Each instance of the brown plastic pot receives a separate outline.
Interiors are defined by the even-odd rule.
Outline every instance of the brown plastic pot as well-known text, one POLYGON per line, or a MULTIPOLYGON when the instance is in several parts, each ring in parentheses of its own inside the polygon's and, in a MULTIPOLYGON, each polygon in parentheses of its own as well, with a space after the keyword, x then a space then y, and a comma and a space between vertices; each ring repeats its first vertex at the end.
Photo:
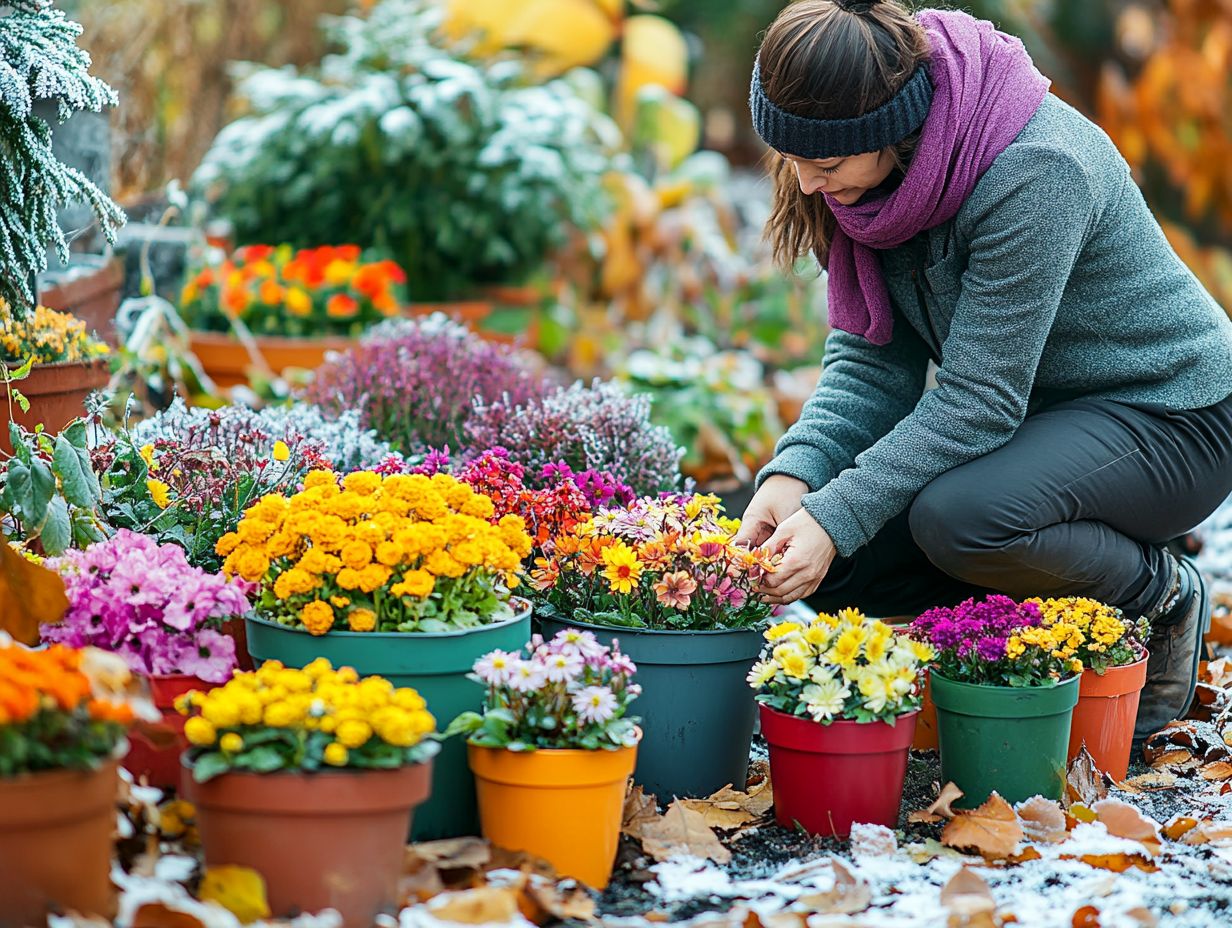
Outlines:
POLYGON ((188 746, 183 734, 186 718, 175 711, 174 702, 177 697, 193 690, 207 691, 219 686, 193 676, 181 674, 148 675, 151 701, 162 714, 162 723, 174 737, 174 742, 165 746, 157 745, 138 730, 133 730, 129 736, 129 750, 123 761, 123 765, 139 783, 143 779, 148 785, 164 790, 179 790, 181 781, 180 755, 188 746))
POLYGON ((427 798, 431 781, 430 762, 389 770, 345 770, 315 773, 227 773, 201 784, 184 771, 185 797, 195 805, 206 865, 237 865, 252 868, 264 877, 271 914, 278 919, 333 908, 342 916, 344 928, 370 928, 376 915, 393 907, 397 900, 397 884, 414 807, 427 798))
POLYGON ((1102 676, 1091 668, 1082 673, 1078 703, 1073 712, 1068 758, 1071 762, 1080 753, 1084 743, 1097 768, 1119 782, 1127 776, 1134 729, 1141 691, 1146 681, 1147 661, 1145 657, 1134 664, 1108 668, 1102 676))
MULTIPOLYGON (((53 282, 40 290, 39 302, 51 309, 72 314, 86 323, 86 331, 95 334, 114 348, 118 347, 118 338, 115 328, 115 316, 119 306, 124 280, 124 266, 119 260, 104 260, 92 266, 70 265, 69 270, 51 275, 53 282)), ((102 260, 94 256, 95 263, 102 260)))
MULTIPOLYGON (((229 333, 198 331, 191 331, 188 347, 199 360, 205 372, 219 388, 228 388, 249 382, 249 371, 257 365, 243 344, 229 333)), ((356 344, 355 339, 339 336, 330 336, 315 338, 294 338, 274 336, 255 336, 254 340, 257 350, 273 373, 280 376, 290 368, 313 370, 320 366, 330 351, 345 352, 356 344)))
POLYGON ((109 919, 115 915, 115 896, 109 879, 118 782, 116 760, 110 760, 94 771, 57 770, 0 779, 0 928, 20 928, 44 925, 47 913, 75 911, 83 915, 109 919))
MULTIPOLYGON (((107 359, 100 358, 88 361, 38 365, 32 368, 28 377, 13 386, 30 401, 30 410, 24 414, 16 402, 12 402, 12 419, 30 431, 41 423, 48 434, 57 434, 71 422, 85 413, 85 399, 91 392, 107 385, 110 377, 107 359)), ((10 455, 13 450, 9 435, 10 408, 6 399, 0 396, 0 450, 10 455)))

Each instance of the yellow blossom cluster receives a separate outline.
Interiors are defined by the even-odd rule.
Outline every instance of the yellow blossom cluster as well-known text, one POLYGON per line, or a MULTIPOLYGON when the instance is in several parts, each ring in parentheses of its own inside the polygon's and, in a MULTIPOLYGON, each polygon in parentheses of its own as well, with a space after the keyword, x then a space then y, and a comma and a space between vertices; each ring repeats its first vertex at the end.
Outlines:
POLYGON ((1089 598, 1070 597, 1043 600, 1038 598, 1026 601, 1038 605, 1044 626, 1065 628, 1080 635, 1088 650, 1097 653, 1103 653, 1120 641, 1128 629, 1120 610, 1089 598))
POLYGON ((215 749, 228 758, 272 742, 265 735, 271 728, 302 734, 309 753, 318 745, 321 762, 333 766, 346 766, 352 753, 385 745, 406 749, 414 747, 435 730, 436 723, 418 692, 410 688, 396 688, 385 678, 373 675, 361 679, 351 667, 333 668, 328 661, 320 657, 301 670, 286 667, 279 661, 269 661, 253 672, 238 672, 224 686, 208 691, 194 691, 177 698, 176 709, 186 717, 185 736, 194 748, 215 749))
POLYGON ((106 344, 90 336, 86 331, 85 323, 69 313, 60 312, 41 305, 25 318, 19 319, 14 316, 8 303, 0 298, 0 347, 5 361, 23 363, 32 356, 35 364, 45 364, 82 361, 106 356, 110 350, 106 344))
POLYGON ((385 610, 377 605, 403 602, 408 609, 424 602, 442 584, 483 575, 499 577, 510 589, 517 585, 522 562, 533 546, 521 516, 506 515, 493 524, 494 502, 448 474, 383 476, 369 471, 351 473, 341 479, 331 471, 314 471, 306 476, 303 490, 288 498, 269 494, 248 509, 236 530, 223 536, 216 545, 225 573, 263 584, 279 603, 284 615, 293 617, 313 634, 324 634, 343 622, 342 628, 360 632, 374 630, 385 610))
POLYGON ((1066 660, 1073 671, 1080 672, 1085 668, 1093 668, 1102 673, 1107 667, 1128 664, 1142 657, 1146 631, 1130 624, 1119 609, 1089 598, 1078 597, 1044 599, 1038 598, 1025 601, 1038 607, 1042 625, 1037 629, 1028 629, 1032 634, 1010 639, 1006 649, 1012 658, 1026 643, 1051 648, 1052 656, 1066 660))
POLYGON ((845 609, 834 615, 823 613, 808 622, 789 620, 772 625, 764 634, 767 645, 748 676, 749 685, 761 692, 758 699, 777 709, 823 722, 838 718, 890 718, 918 705, 919 689, 917 682, 922 669, 936 656, 929 645, 911 639, 880 620, 870 620, 857 609, 845 609))

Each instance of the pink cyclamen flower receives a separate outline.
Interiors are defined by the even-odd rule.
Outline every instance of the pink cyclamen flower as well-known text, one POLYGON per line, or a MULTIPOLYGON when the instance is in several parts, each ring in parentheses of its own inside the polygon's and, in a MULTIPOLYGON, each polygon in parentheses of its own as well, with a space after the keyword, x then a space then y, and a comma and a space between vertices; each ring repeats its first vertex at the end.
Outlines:
POLYGON ((580 720, 585 723, 601 723, 610 720, 615 713, 617 702, 615 695, 607 687, 597 686, 588 686, 572 695, 572 704, 580 720))
POLYGON ((518 661, 512 665, 508 686, 517 692, 528 693, 540 690, 545 684, 547 680, 547 669, 542 662, 536 659, 518 661))
POLYGON ((677 571, 672 573, 665 574, 654 587, 657 599, 662 605, 682 610, 687 609, 690 604, 692 595, 697 589, 697 584, 693 577, 686 571, 677 571))
POLYGON ((478 660, 473 667, 475 673, 482 681, 490 686, 497 686, 510 683, 515 666, 521 661, 516 655, 498 649, 488 653, 478 660))

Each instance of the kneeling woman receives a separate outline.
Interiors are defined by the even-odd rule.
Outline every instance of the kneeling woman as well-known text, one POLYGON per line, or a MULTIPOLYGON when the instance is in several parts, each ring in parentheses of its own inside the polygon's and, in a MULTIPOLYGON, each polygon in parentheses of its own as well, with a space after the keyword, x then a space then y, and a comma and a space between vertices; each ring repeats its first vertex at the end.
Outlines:
POLYGON ((853 604, 879 615, 904 615, 994 590, 1018 597, 1087 595, 1155 622, 1137 735, 1143 736, 1184 711, 1193 693, 1210 600, 1193 564, 1170 553, 1167 543, 1201 522, 1232 490, 1232 323, 1171 249, 1112 142, 1099 128, 1054 96, 1019 41, 963 13, 924 11, 913 17, 895 1, 803 0, 786 8, 766 33, 754 71, 750 101, 757 131, 777 155, 775 205, 767 232, 784 264, 810 251, 828 268, 830 326, 821 380, 799 419, 782 440, 745 515, 742 541, 769 544, 784 554, 781 570, 765 585, 773 601, 790 602, 815 594, 824 609, 853 604), (936 364, 936 389, 924 390, 930 360, 936 364))

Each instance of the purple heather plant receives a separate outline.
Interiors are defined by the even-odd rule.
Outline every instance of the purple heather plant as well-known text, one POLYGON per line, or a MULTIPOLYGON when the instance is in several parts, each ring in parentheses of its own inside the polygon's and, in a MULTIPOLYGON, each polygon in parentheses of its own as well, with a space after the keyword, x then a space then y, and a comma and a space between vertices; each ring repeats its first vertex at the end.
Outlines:
POLYGON ((511 397, 477 403, 475 414, 466 426, 467 447, 478 449, 505 446, 512 458, 526 467, 528 475, 543 475, 549 466, 568 466, 575 474, 598 473, 630 488, 635 496, 674 490, 681 484, 679 466, 683 453, 667 428, 651 424, 651 400, 645 395, 630 396, 618 384, 596 380, 589 386, 578 383, 521 404, 511 397))
POLYGON ((533 373, 508 346, 492 344, 440 314, 421 319, 401 320, 374 328, 357 347, 320 367, 304 396, 336 417, 358 408, 362 427, 375 430, 376 436, 404 455, 421 455, 433 448, 462 446, 466 427, 478 403, 506 402, 518 407, 541 396, 547 388, 543 378, 533 373))
POLYGON ((954 607, 935 608, 922 613, 910 626, 911 636, 930 645, 938 653, 933 671, 950 679, 969 683, 999 686, 1049 686, 1074 672, 1069 660, 1051 648, 1031 643, 1032 636, 1024 630, 1040 628, 1042 619, 1038 604, 1031 602, 1020 603, 1005 595, 990 595, 983 601, 967 600, 954 607))
POLYGON ((173 544, 158 545, 152 538, 122 529, 114 537, 46 562, 63 576, 70 605, 61 623, 42 626, 42 640, 76 647, 93 646, 120 655, 134 672, 149 675, 183 673, 217 684, 227 680, 236 666, 235 640, 219 631, 223 622, 248 612, 250 585, 190 566, 182 548, 173 544))

